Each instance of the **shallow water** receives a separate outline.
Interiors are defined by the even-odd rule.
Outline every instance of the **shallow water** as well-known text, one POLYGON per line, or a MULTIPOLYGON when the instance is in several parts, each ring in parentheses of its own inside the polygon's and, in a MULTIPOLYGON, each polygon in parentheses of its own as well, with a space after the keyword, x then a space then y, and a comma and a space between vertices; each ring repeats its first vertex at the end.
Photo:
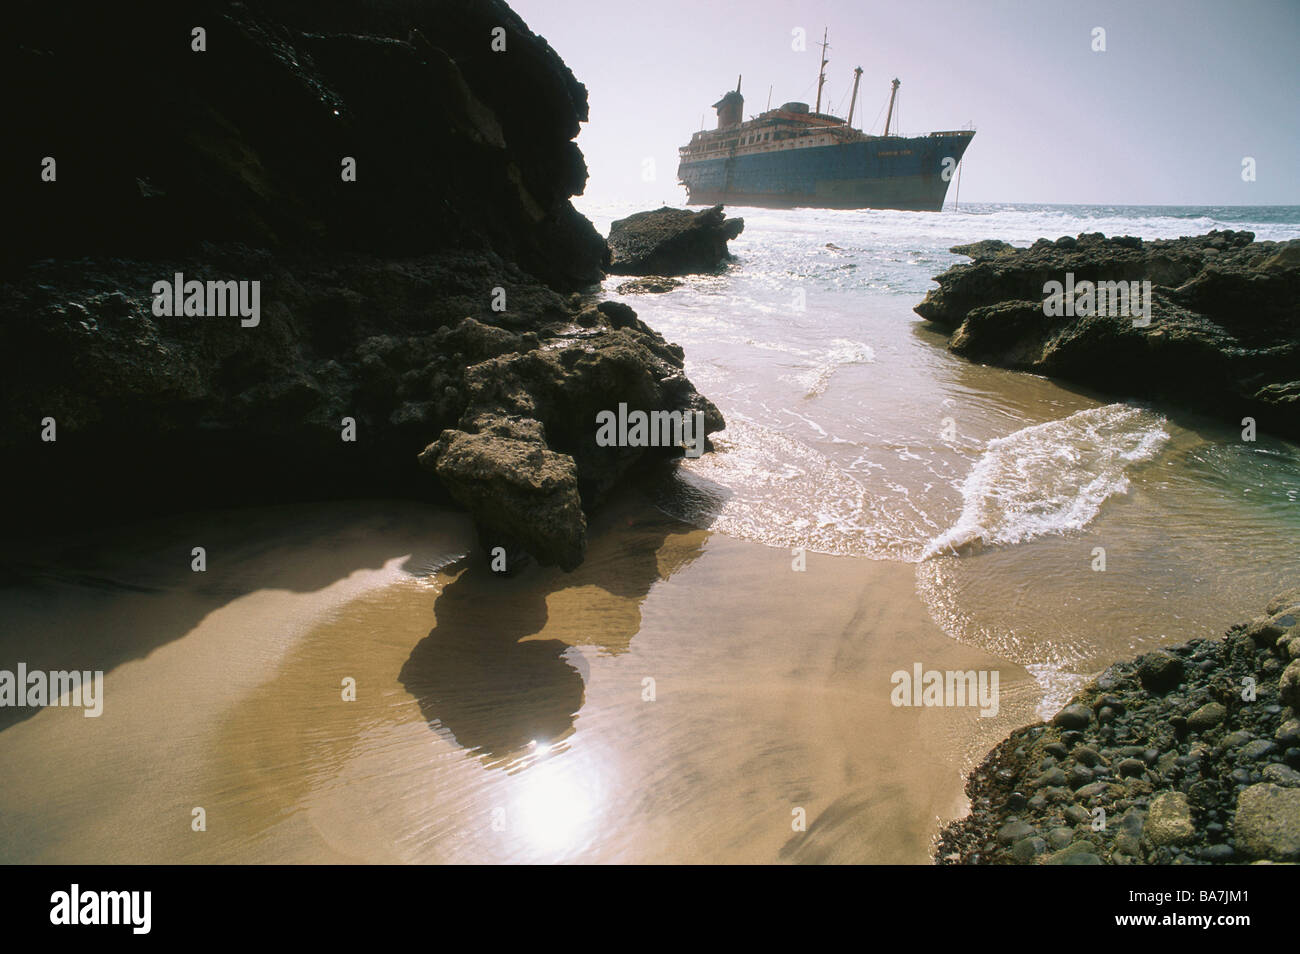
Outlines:
MULTIPOLYGON (((1300 238, 1300 210, 1261 210, 979 206, 941 213, 727 210, 746 219, 746 231, 731 245, 737 259, 722 275, 693 278, 670 294, 626 297, 646 322, 686 348, 688 374, 722 409, 730 427, 716 442, 722 452, 684 464, 679 490, 661 503, 680 518, 769 545, 916 563, 917 589, 949 635, 1027 665, 1046 690, 1041 712, 1054 711, 1086 675, 1135 650, 1199 633, 1210 634, 1254 613, 1270 594, 1300 578, 1300 448, 1265 435, 1246 443, 1240 433, 1194 415, 1100 395, 1035 376, 972 364, 945 351, 945 338, 910 311, 932 285, 931 276, 967 258, 949 253, 950 245, 990 237, 1027 245, 1038 237, 1096 231, 1159 238, 1226 228, 1253 230, 1261 240, 1300 238)), ((586 209, 598 226, 633 210, 593 202, 586 209)))
MULTIPOLYGON (((1025 670, 947 639, 927 617, 905 565, 812 554, 800 572, 781 551, 688 527, 634 497, 614 502, 593 524, 589 560, 573 574, 537 569, 506 580, 458 556, 473 543, 465 519, 390 501, 254 514, 258 545, 245 545, 229 516, 144 535, 157 552, 105 549, 121 580, 150 580, 149 587, 89 590, 82 579, 29 579, 2 592, 11 620, 3 657, 31 651, 52 611, 77 632, 113 632, 112 645, 82 664, 107 667, 103 716, 93 720, 70 708, 46 708, 0 732, 0 761, 13 767, 0 791, 0 857, 12 862, 627 861, 924 861, 938 821, 961 811, 961 772, 1001 735, 1027 719, 1039 693, 1025 670), (889 674, 919 664, 938 669, 1000 670, 999 712, 985 719, 975 708, 895 708, 889 674), (196 535, 211 542, 213 586, 166 557, 196 535), (355 680, 356 701, 343 701, 346 679, 355 680), (192 830, 197 808, 203 809, 205 830, 192 830), (34 601, 43 612, 23 617, 21 607, 34 601)), ((69 665, 57 652, 39 663, 69 665)))

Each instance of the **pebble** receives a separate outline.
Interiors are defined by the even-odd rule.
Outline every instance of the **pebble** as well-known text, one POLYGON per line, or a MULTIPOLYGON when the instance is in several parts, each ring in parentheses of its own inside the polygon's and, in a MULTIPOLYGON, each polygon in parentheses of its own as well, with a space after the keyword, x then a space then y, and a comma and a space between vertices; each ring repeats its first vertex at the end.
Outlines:
POLYGON ((1073 758, 1084 766, 1091 767, 1095 767, 1101 761, 1101 757, 1096 750, 1090 747, 1079 745, 1072 751, 1073 758))
POLYGON ((1248 857, 1279 862, 1300 860, 1300 789, 1286 789, 1270 783, 1259 783, 1244 790, 1239 794, 1233 828, 1237 846, 1248 857))
POLYGON ((1179 657, 1166 650, 1158 650, 1139 657, 1138 665, 1138 675, 1142 685, 1150 692, 1164 694, 1177 687, 1183 678, 1183 662, 1179 657))
POLYGON ((1085 728, 1091 720, 1092 713, 1087 707, 1077 704, 1072 704, 1061 710, 1053 719, 1053 724, 1068 730, 1075 730, 1085 728))
POLYGON ((1068 784, 1068 778, 1065 772, 1059 768, 1051 768, 1041 774, 1031 783, 1032 787, 1039 788, 1062 786, 1068 784))
POLYGON ((1249 625, 1234 626, 1222 638, 1202 638, 1114 665, 1045 724, 1023 729, 1013 735, 1014 754, 985 768, 984 786, 973 794, 972 823, 964 842, 946 842, 943 859, 978 863, 1121 864, 1208 864, 1300 862, 1300 667, 1291 646, 1300 647, 1300 590, 1290 600, 1249 625), (1237 702, 1237 688, 1248 674, 1259 683, 1259 699, 1237 702), (1108 821, 1108 828, 1093 831, 1094 817, 1108 821), (997 842, 977 849, 991 835, 997 842))
POLYGON ((1227 710, 1223 705, 1211 702, 1198 708, 1188 717, 1187 724, 1194 731, 1203 732, 1218 725, 1226 718, 1227 710))
POLYGON ((1192 821, 1190 804, 1186 795, 1181 792, 1163 792, 1152 800, 1144 827, 1145 838, 1152 844, 1158 846, 1184 844, 1192 840, 1196 833, 1192 821))
POLYGON ((1046 853, 1047 849, 1047 843, 1043 838, 1034 836, 1022 839, 1013 845, 1010 852, 1013 858, 1022 863, 1027 863, 1039 855, 1046 853))
POLYGON ((1120 762, 1116 768, 1120 777, 1140 777, 1144 774, 1146 766, 1143 761, 1133 758, 1128 758, 1120 762))
POLYGON ((1084 786, 1088 785, 1094 781, 1094 771, 1085 765, 1076 765, 1071 770, 1069 774, 1069 786, 1078 790, 1084 786))
POLYGON ((1300 719, 1290 719, 1279 727, 1274 736, 1276 743, 1287 748, 1300 744, 1300 719))
POLYGON ((1081 806, 1077 805, 1071 805, 1065 809, 1064 814, 1067 819, 1077 825, 1088 823, 1091 821, 1091 813, 1081 806))
POLYGON ((1067 846, 1073 841, 1075 833, 1073 829, 1064 827, 1059 827, 1051 830, 1048 835, 1047 841, 1053 850, 1059 850, 1067 846))
POLYGON ((1136 858, 1141 857, 1141 847, 1140 838, 1129 833, 1122 833, 1116 837, 1114 852, 1132 856, 1136 858))
POLYGON ((998 829, 997 836, 997 842, 1004 844, 1010 844, 1037 834, 1036 828, 1023 821, 1015 820, 1008 822, 998 829))
POLYGON ((1261 774, 1264 781, 1271 782, 1280 786, 1293 788, 1300 787, 1300 772, 1280 763, 1274 763, 1265 767, 1261 774))
POLYGON ((1124 703, 1119 697, 1107 694, 1100 697, 1094 702, 1093 707, 1098 710, 1104 707, 1108 707, 1114 710, 1117 715, 1122 715, 1127 711, 1124 703))
POLYGON ((1278 748, 1275 743, 1265 739, 1257 739, 1239 748, 1237 754, 1239 759, 1246 761, 1258 761, 1275 752, 1278 748))
POLYGON ((1294 710, 1300 711, 1300 659, 1293 659, 1279 677, 1278 686, 1279 697, 1282 704, 1289 706, 1294 710))

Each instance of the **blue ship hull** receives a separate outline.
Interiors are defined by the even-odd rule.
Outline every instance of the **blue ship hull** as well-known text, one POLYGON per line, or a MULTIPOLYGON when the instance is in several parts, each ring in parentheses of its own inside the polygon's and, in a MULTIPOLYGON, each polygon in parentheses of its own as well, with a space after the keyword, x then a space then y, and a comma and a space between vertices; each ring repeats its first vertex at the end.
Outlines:
POLYGON ((954 167, 971 141, 971 133, 906 138, 892 137, 812 147, 782 149, 696 160, 684 160, 678 168, 678 179, 689 191, 688 205, 730 204, 765 207, 872 208, 923 211, 941 211, 954 167), (944 159, 951 158, 946 179, 944 159))

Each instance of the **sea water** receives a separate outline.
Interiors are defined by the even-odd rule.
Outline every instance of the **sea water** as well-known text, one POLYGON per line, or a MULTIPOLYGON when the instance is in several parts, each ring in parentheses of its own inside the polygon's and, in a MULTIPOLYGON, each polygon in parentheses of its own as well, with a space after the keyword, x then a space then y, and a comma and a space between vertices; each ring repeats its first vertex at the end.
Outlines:
MULTIPOLYGON (((1155 240, 1233 228, 1276 242, 1300 237, 1300 207, 1239 208, 972 204, 938 213, 728 208, 728 216, 745 218, 745 231, 730 245, 735 259, 718 274, 690 277, 670 294, 618 296, 619 277, 607 279, 605 290, 635 306, 643 320, 686 349, 688 376, 723 410, 729 428, 714 439, 719 452, 686 463, 660 505, 682 519, 771 546, 915 562, 917 588, 948 635, 1019 661, 1037 675, 1046 691, 1041 712, 1054 712, 1087 675, 1113 660, 1165 641, 1220 633, 1228 624, 1256 613, 1274 591, 1300 581, 1300 448, 1267 435, 1245 442, 1239 429, 1174 409, 968 362, 945 351, 946 336, 911 312, 947 267, 971 261, 950 247, 987 238, 1019 245, 1092 231, 1155 240)), ((592 199, 581 206, 602 232, 633 208, 592 199)))

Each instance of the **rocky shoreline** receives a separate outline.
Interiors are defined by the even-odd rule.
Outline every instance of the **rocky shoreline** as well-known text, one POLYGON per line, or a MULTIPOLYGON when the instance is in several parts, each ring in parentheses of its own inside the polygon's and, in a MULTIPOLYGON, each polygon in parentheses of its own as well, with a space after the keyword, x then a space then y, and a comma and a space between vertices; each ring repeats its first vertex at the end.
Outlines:
POLYGON ((1271 599, 1261 617, 1230 628, 1222 638, 1199 638, 1113 665, 1083 688, 1051 721, 1021 728, 998 745, 968 777, 971 814, 943 828, 933 854, 939 864, 1211 864, 1300 861, 1300 588, 1271 599))
POLYGON ((485 550, 504 549, 510 571, 530 558, 570 570, 584 558, 587 513, 620 481, 682 451, 672 446, 597 446, 595 416, 625 403, 643 411, 702 416, 706 433, 723 428, 722 415, 683 375, 683 355, 621 304, 597 300, 611 250, 569 200, 584 190, 588 170, 574 139, 587 116, 587 93, 554 51, 500 0, 318 2, 202 0, 183 9, 149 0, 127 7, 21 5, 10 22, 0 76, 12 93, 3 185, 6 213, 0 317, 0 438, 22 507, 10 531, 62 522, 83 525, 169 511, 288 500, 396 495, 460 504, 474 515, 485 550), (175 277, 177 312, 160 313, 156 284, 175 277), (237 316, 219 296, 227 283, 257 307, 237 316), (190 306, 187 281, 208 287, 190 306))
POLYGON ((953 247, 951 252, 970 256, 973 262, 954 266, 934 279, 939 283, 914 310, 950 334, 949 349, 974 361, 1051 376, 1121 397, 1161 401, 1211 415, 1238 429, 1251 417, 1259 431, 1300 439, 1300 242, 1255 241, 1251 232, 1217 231, 1201 236, 1146 241, 1131 236, 1107 237, 1099 233, 1039 240, 1026 249, 991 240, 953 247), (1100 287, 1107 284, 1109 305, 1117 292, 1137 291, 1142 308, 1102 309, 1100 287), (1048 289, 1062 286, 1066 308, 1047 307, 1048 289))

